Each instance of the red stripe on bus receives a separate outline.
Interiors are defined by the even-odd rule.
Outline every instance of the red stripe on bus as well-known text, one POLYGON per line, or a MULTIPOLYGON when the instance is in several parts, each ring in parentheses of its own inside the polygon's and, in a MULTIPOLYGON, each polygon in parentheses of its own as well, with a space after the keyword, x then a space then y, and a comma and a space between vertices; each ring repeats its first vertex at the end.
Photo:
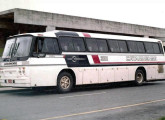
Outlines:
POLYGON ((84 37, 91 37, 90 34, 86 33, 83 33, 84 37))
POLYGON ((95 64, 100 64, 100 61, 98 55, 92 55, 93 60, 95 64))

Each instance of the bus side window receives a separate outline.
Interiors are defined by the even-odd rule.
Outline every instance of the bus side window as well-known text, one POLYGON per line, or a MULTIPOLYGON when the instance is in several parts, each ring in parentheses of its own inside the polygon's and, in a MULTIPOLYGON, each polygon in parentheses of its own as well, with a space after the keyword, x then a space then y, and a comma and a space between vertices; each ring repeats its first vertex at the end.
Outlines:
POLYGON ((128 52, 126 41, 118 41, 120 49, 120 51, 124 53, 128 52))
POLYGON ((59 37, 59 42, 62 49, 62 50, 67 52, 68 51, 72 51, 73 52, 74 51, 74 47, 72 39, 72 37, 66 36, 63 36, 59 37))
POLYGON ((145 53, 145 50, 143 42, 136 42, 139 54, 140 53, 145 53))
POLYGON ((153 47, 152 44, 153 43, 145 42, 144 43, 146 50, 147 53, 154 53, 153 47))
POLYGON ((75 51, 79 52, 83 52, 87 50, 85 50, 85 45, 83 39, 83 38, 74 37, 72 38, 75 51))
POLYGON ((157 54, 161 53, 158 43, 152 43, 153 47, 154 53, 157 54))
POLYGON ((138 49, 136 43, 137 42, 131 41, 127 41, 128 47, 130 52, 133 53, 138 53, 138 49))
POLYGON ((43 42, 42 51, 40 52, 50 54, 55 54, 59 53, 59 49, 57 41, 57 39, 53 38, 45 38, 43 42))
POLYGON ((34 53, 41 53, 42 49, 43 42, 43 38, 37 38, 34 45, 33 52, 34 53))
POLYGON ((99 52, 97 43, 96 39, 90 38, 86 38, 87 47, 90 52, 98 52, 98 50, 99 52))
POLYGON ((41 53, 51 54, 55 54, 59 53, 59 47, 58 46, 57 39, 53 38, 38 38, 35 43, 33 51, 33 53, 38 53, 36 54, 41 53))
POLYGON ((97 39, 97 41, 98 47, 100 52, 108 52, 108 48, 106 40, 101 39, 97 39))
POLYGON ((108 40, 108 44, 111 52, 115 52, 119 53, 120 51, 119 44, 118 46, 118 41, 116 40, 108 40))

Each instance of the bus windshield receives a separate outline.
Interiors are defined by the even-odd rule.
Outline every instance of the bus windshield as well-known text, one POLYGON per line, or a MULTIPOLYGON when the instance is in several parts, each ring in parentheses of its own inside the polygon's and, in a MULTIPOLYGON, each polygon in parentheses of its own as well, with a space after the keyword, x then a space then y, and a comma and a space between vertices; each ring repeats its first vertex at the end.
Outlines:
POLYGON ((5 48, 3 54, 2 58, 4 59, 6 58, 10 58, 8 59, 12 58, 27 57, 29 54, 32 41, 32 37, 30 36, 22 36, 13 38, 7 40, 5 48))

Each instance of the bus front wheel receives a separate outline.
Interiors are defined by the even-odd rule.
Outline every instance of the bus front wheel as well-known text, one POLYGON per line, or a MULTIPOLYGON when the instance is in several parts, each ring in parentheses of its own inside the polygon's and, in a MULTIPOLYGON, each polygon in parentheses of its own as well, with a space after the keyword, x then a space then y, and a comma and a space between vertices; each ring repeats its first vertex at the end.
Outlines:
POLYGON ((63 72, 61 73, 60 73, 57 79, 57 89, 59 93, 65 93, 71 91, 73 87, 73 78, 71 74, 67 72, 63 72))
POLYGON ((142 70, 138 69, 135 74, 135 84, 138 85, 142 85, 144 83, 145 75, 144 77, 144 72, 142 70))

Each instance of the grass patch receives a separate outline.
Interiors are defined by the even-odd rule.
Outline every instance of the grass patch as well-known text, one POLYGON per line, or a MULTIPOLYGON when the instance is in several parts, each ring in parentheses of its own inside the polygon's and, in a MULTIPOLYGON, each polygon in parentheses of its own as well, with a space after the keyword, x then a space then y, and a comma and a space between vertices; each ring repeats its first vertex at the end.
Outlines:
POLYGON ((162 117, 157 120, 165 120, 165 117, 162 117))

